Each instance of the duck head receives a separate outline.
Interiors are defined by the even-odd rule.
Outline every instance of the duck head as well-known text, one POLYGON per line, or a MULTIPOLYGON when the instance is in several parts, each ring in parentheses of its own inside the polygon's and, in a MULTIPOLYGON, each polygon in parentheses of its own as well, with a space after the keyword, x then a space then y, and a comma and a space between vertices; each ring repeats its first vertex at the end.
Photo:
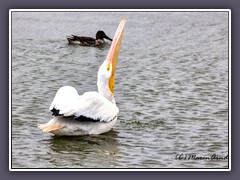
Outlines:
POLYGON ((104 38, 109 40, 112 41, 112 39, 107 36, 104 31, 99 30, 96 34, 96 39, 103 39, 104 38))

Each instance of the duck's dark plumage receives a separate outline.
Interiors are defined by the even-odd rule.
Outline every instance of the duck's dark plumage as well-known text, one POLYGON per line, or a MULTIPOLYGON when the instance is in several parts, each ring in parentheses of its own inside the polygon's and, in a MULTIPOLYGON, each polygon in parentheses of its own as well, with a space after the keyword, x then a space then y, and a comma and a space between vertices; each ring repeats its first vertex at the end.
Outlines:
POLYGON ((69 44, 85 46, 99 46, 105 43, 104 39, 107 39, 111 41, 113 40, 107 36, 104 32, 105 31, 98 31, 96 34, 96 38, 81 36, 71 35, 73 36, 67 37, 67 39, 69 43, 69 44))

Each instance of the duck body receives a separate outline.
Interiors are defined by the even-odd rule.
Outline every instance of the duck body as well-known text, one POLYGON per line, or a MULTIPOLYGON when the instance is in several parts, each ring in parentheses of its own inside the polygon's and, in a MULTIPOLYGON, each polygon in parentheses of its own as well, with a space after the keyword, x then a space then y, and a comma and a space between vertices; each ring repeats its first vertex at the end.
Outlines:
POLYGON ((111 41, 113 40, 107 36, 104 31, 98 31, 96 34, 96 38, 88 37, 84 36, 80 36, 72 35, 69 37, 67 37, 68 42, 70 45, 74 45, 89 46, 99 46, 105 43, 104 39, 107 39, 111 41))

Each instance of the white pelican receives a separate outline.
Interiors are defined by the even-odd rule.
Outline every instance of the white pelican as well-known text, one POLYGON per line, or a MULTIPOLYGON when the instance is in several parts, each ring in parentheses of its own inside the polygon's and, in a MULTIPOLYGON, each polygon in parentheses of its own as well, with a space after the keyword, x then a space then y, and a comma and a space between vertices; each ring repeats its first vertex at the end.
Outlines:
POLYGON ((42 124, 38 126, 42 131, 62 136, 94 135, 104 133, 110 131, 116 122, 119 113, 119 109, 116 105, 114 97, 114 79, 117 61, 119 53, 126 18, 124 17, 121 21, 117 29, 112 42, 111 46, 106 59, 100 67, 98 71, 98 81, 97 79, 98 92, 87 92, 80 96, 75 88, 68 86, 61 87, 57 92, 49 108, 52 112, 54 117, 48 123, 42 124))

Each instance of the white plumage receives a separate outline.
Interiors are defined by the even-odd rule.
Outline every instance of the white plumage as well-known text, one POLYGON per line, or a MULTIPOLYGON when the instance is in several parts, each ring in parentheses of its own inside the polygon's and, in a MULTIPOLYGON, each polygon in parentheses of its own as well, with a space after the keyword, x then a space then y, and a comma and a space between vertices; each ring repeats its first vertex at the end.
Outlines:
POLYGON ((108 122, 112 120, 118 115, 119 111, 119 110, 116 105, 97 92, 87 92, 85 93, 81 96, 79 96, 75 88, 74 88, 70 86, 65 86, 61 88, 60 88, 56 94, 56 95, 49 109, 51 109, 49 110, 55 109, 59 110, 59 114, 64 115, 62 116, 68 117, 72 116, 76 118, 82 116, 89 118, 93 120, 98 120, 101 122, 108 122))
POLYGON ((122 38, 123 31, 126 19, 124 17, 119 25, 112 42, 108 55, 106 59, 100 67, 98 73, 98 92, 87 92, 82 95, 79 95, 76 89, 70 86, 65 86, 60 88, 57 92, 50 106, 49 110, 53 112, 54 118, 47 123, 38 126, 43 132, 47 132, 52 133, 56 135, 63 135, 68 136, 75 135, 98 134, 107 132, 112 129, 116 122, 119 113, 119 109, 116 105, 114 97, 114 78, 116 66, 117 61, 122 38))

